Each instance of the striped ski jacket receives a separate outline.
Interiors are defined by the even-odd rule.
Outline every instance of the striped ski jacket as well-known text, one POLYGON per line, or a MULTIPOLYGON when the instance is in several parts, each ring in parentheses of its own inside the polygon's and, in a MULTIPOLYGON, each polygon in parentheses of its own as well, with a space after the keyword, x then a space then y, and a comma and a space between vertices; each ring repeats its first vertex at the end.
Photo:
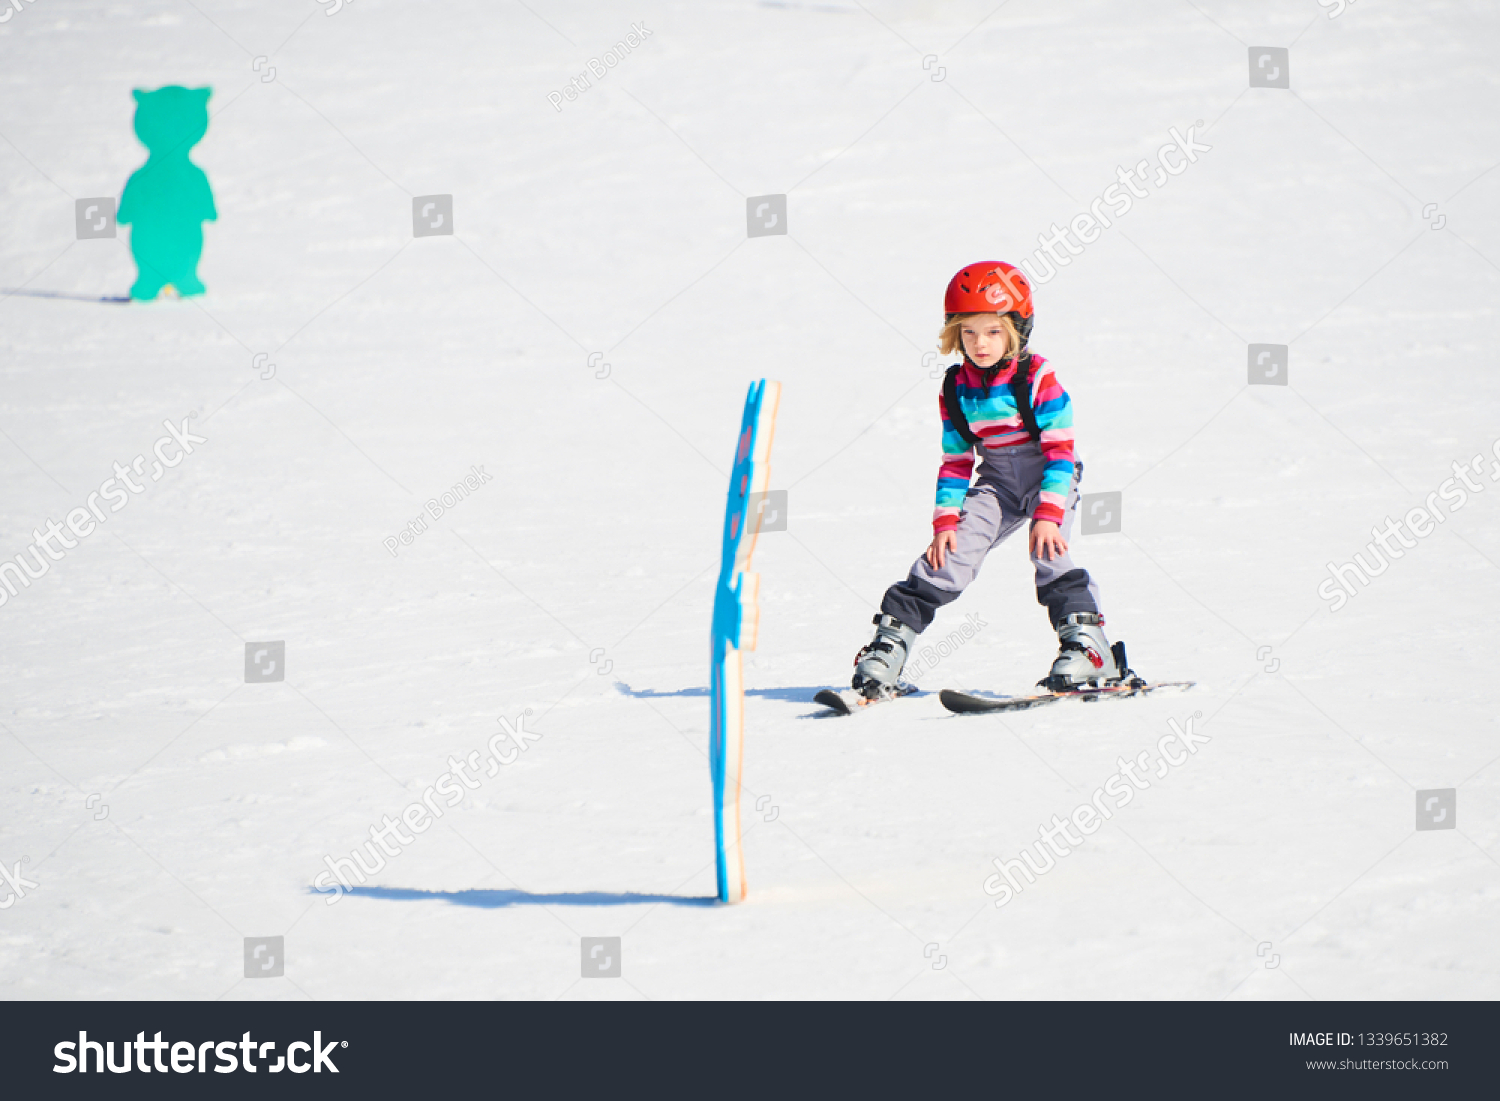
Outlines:
MULTIPOLYGON (((1032 405, 1041 434, 1040 447, 1047 460, 1031 519, 1061 523, 1074 472, 1074 437, 1071 399, 1044 358, 1033 354, 1030 387, 1032 405)), ((980 437, 983 448, 994 450, 1028 444, 1031 440, 1008 387, 1017 367, 1013 364, 997 373, 987 389, 982 370, 966 359, 956 380, 960 407, 972 433, 980 437)), ((955 429, 940 393, 939 403, 942 425, 942 460, 938 474, 933 525, 934 533, 956 528, 975 465, 975 451, 955 429)))

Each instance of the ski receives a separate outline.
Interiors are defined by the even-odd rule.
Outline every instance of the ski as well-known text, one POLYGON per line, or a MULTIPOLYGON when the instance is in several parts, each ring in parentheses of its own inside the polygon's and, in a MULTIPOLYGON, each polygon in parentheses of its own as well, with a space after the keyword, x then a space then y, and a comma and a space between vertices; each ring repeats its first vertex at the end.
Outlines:
POLYGON ((826 689, 819 691, 814 698, 814 702, 819 703, 839 715, 850 715, 873 705, 916 693, 920 690, 915 685, 901 684, 893 692, 872 698, 867 697, 851 688, 842 690, 826 689))
POLYGON ((964 714, 1020 711, 1068 700, 1095 702, 1101 699, 1116 699, 1142 695, 1163 690, 1184 691, 1194 686, 1195 681, 1150 683, 1134 680, 1116 685, 1086 688, 1056 693, 1050 692, 1036 695, 998 698, 977 696, 949 689, 940 690, 939 698, 944 707, 953 712, 964 714))
POLYGON ((19 296, 48 298, 109 303, 127 303, 131 301, 130 296, 92 295, 54 291, 36 290, 21 288, 0 288, 0 298, 19 296))

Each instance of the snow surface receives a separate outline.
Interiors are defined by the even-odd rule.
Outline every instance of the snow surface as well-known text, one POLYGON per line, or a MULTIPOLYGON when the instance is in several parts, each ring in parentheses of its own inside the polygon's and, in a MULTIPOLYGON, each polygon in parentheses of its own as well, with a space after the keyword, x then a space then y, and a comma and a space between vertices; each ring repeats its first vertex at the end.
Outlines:
MULTIPOLYGON (((1500 141, 1493 4, 1362 0, 1338 14, 1309 0, 1096 2, 511 4, 204 0, 35 0, 0 27, 0 285, 121 294, 134 276, 126 240, 74 240, 74 199, 116 195, 145 156, 131 133, 132 87, 212 84, 213 125, 197 150, 221 212, 206 232, 203 300, 122 306, 16 297, 1 299, 0 553, 12 556, 191 412, 204 444, 0 609, 0 860, 39 884, 0 912, 0 987, 8 998, 1493 998, 1500 994, 1500 744, 1492 693, 1499 487, 1478 495, 1335 614, 1316 589, 1388 516, 1402 516, 1500 435, 1495 320, 1500 141), (881 595, 925 545, 938 450, 931 349, 945 280, 977 257, 1018 258, 1194 120, 1212 151, 1148 196, 1038 293, 1035 342, 1074 395, 1087 492, 1123 491, 1123 532, 1075 538, 1140 671, 1200 682, 1192 694, 998 717, 950 718, 930 693, 847 720, 816 715, 812 692, 844 681, 881 595), (762 632, 747 668, 746 904, 713 906, 706 641, 728 467, 747 383, 763 375, 784 383, 771 483, 790 492, 790 530, 761 537, 762 632), (982 884, 1007 859, 1193 712, 1210 741, 1001 910, 982 884), (331 904, 311 886, 322 868, 518 716, 538 739, 393 858, 366 891, 331 904), (393 558, 382 544, 474 465, 494 477, 393 558), (652 34, 559 112, 548 100, 636 22, 652 34), (1291 90, 1247 89, 1247 46, 1291 46, 1291 90), (1246 386, 1247 343, 1291 344, 1290 387, 1246 386), (456 235, 412 239, 411 197, 452 193, 456 235), (622 980, 580 979, 582 936, 622 936, 622 980), (745 198, 787 193, 789 235, 746 239, 745 198), (285 936, 285 978, 244 979, 242 937, 285 936), (1414 832, 1414 791, 1457 788, 1456 829, 1414 832), (244 684, 244 643, 285 640, 286 681, 244 684)), ((940 639, 973 612, 986 626, 923 678, 924 686, 1024 691, 1055 651, 1019 545, 1007 545, 930 635, 940 639)))

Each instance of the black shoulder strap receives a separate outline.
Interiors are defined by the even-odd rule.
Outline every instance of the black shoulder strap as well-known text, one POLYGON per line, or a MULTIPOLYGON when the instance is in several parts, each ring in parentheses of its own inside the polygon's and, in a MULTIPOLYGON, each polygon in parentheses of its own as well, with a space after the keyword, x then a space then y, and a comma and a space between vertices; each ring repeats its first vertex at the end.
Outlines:
POLYGON ((964 364, 960 363, 949 367, 946 372, 943 384, 944 407, 950 422, 955 430, 971 447, 980 445, 980 439, 971 429, 960 404, 957 387, 957 377, 964 364))
POLYGON ((1029 352, 1023 355, 1009 384, 1018 412, 1032 440, 1039 443, 1041 433, 1031 401, 1031 376, 1032 358, 1029 352))

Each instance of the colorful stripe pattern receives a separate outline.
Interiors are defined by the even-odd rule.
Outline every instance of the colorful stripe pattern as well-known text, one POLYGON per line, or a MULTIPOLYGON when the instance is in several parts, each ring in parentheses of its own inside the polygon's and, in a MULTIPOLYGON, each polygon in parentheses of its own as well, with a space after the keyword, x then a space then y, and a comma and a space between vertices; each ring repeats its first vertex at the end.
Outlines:
POLYGON ((715 595, 711 633, 711 696, 710 761, 713 788, 718 898, 723 902, 740 902, 747 894, 741 839, 740 799, 744 725, 742 652, 755 649, 758 626, 758 576, 748 571, 762 517, 761 505, 769 483, 769 457, 781 384, 762 380, 751 385, 744 410, 730 482, 721 546, 721 571, 715 595))
MULTIPOLYGON (((1032 405, 1041 434, 1040 445, 1047 460, 1032 520, 1061 523, 1074 473, 1074 438, 1071 399, 1043 357, 1033 355, 1030 384, 1032 405)), ((991 450, 1024 445, 1030 438, 1008 386, 1016 371, 1014 365, 999 372, 986 390, 982 370, 966 359, 957 377, 958 401, 972 433, 980 437, 982 446, 991 450)), ((955 530, 974 469, 975 451, 954 428, 940 393, 943 456, 938 475, 933 526, 935 532, 955 530)))

